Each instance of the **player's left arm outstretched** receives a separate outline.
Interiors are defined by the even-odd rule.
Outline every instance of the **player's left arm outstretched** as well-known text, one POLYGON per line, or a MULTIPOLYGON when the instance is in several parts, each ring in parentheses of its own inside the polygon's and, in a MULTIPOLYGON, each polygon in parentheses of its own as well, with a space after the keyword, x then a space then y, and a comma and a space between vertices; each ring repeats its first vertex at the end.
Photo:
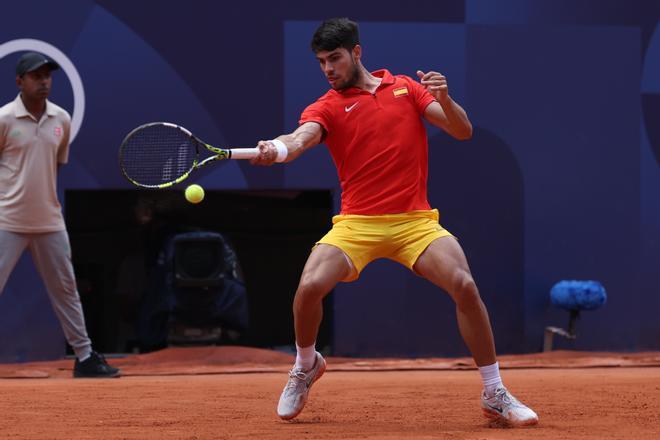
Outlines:
POLYGON ((417 73, 421 83, 436 100, 426 107, 424 117, 432 124, 444 130, 456 139, 463 140, 469 139, 472 135, 472 126, 464 109, 450 97, 448 90, 448 86, 446 77, 440 73, 434 71, 424 72, 418 70, 417 73))
MULTIPOLYGON (((293 132, 289 134, 279 136, 276 139, 283 143, 287 150, 287 154, 286 159, 282 162, 289 162, 297 158, 305 151, 321 142, 323 135, 323 128, 319 123, 313 122, 306 122, 301 125, 293 132)), ((260 141, 257 145, 260 154, 249 162, 254 165, 272 165, 276 160, 278 152, 276 147, 272 141, 260 141)))

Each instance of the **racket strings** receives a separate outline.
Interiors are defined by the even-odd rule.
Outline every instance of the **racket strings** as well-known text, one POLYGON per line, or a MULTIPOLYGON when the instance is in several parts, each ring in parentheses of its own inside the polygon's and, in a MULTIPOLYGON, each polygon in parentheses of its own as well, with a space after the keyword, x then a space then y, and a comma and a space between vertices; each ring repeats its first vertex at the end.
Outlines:
POLYGON ((155 186, 173 182, 190 171, 194 165, 197 154, 195 146, 190 137, 177 128, 163 125, 153 125, 140 128, 131 134, 123 143, 120 161, 125 174, 132 180, 143 185, 155 186))

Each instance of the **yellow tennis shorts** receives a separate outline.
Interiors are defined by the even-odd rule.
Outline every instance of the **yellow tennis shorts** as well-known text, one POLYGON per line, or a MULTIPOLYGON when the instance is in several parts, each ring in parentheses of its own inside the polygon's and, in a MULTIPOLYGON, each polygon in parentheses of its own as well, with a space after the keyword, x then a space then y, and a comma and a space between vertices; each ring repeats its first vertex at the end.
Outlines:
POLYGON ((396 261, 413 270, 414 264, 431 242, 438 238, 453 235, 439 224, 439 213, 437 209, 396 214, 378 215, 337 215, 333 217, 333 227, 317 244, 329 244, 341 249, 351 261, 356 271, 343 281, 352 281, 357 279, 360 273, 370 262, 380 258, 386 258, 396 261))

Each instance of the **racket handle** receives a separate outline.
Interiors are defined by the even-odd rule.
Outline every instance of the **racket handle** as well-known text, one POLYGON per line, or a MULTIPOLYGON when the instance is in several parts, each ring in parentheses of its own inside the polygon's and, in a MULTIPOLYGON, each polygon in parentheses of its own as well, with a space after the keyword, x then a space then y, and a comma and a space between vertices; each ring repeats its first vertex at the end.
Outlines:
POLYGON ((231 151, 231 159, 250 159, 254 158, 258 156, 259 152, 258 148, 232 148, 231 151))
MULTIPOLYGON (((251 159, 258 156, 259 152, 258 148, 232 148, 231 151, 231 159, 251 159)), ((276 162, 282 162, 286 159, 288 155, 288 151, 286 145, 280 140, 275 139, 269 141, 275 146, 278 152, 276 159, 276 162)))

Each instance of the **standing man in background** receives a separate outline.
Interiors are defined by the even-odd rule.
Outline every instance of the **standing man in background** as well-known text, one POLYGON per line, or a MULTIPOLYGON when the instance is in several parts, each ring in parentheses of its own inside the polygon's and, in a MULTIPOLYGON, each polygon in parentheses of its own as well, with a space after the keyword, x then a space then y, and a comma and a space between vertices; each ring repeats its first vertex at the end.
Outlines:
POLYGON ((76 354, 73 377, 118 377, 120 370, 107 364, 103 356, 93 351, 86 329, 82 308, 73 270, 69 240, 56 190, 58 168, 68 160, 71 117, 65 110, 47 100, 52 86, 51 72, 60 66, 39 52, 27 52, 19 58, 16 69, 16 83, 20 91, 16 99, 0 108, 0 294, 3 289, 20 256, 28 248, 45 285, 55 312, 62 326, 66 338, 76 354))
POLYGON ((333 218, 333 227, 314 247, 306 263, 295 295, 293 309, 297 352, 296 361, 279 401, 277 412, 282 419, 292 419, 302 411, 313 383, 323 375, 327 364, 314 347, 323 312, 322 299, 340 282, 353 282, 368 263, 379 258, 386 258, 399 262, 447 292, 455 302, 459 330, 480 371, 484 388, 481 397, 481 406, 485 416, 516 426, 537 424, 538 418, 535 412, 517 400, 504 386, 500 377, 493 336, 487 311, 472 277, 465 255, 457 240, 439 224, 439 212, 429 206, 427 198, 428 146, 424 119, 460 141, 472 136, 472 126, 463 108, 450 97, 446 77, 435 71, 417 71, 418 81, 403 75, 393 75, 386 69, 369 72, 362 63, 357 23, 345 18, 325 20, 313 35, 311 47, 331 89, 302 112, 297 130, 270 141, 259 141, 260 155, 251 162, 260 165, 293 160, 308 149, 324 141, 330 150, 339 175, 342 191, 341 213, 333 218))

